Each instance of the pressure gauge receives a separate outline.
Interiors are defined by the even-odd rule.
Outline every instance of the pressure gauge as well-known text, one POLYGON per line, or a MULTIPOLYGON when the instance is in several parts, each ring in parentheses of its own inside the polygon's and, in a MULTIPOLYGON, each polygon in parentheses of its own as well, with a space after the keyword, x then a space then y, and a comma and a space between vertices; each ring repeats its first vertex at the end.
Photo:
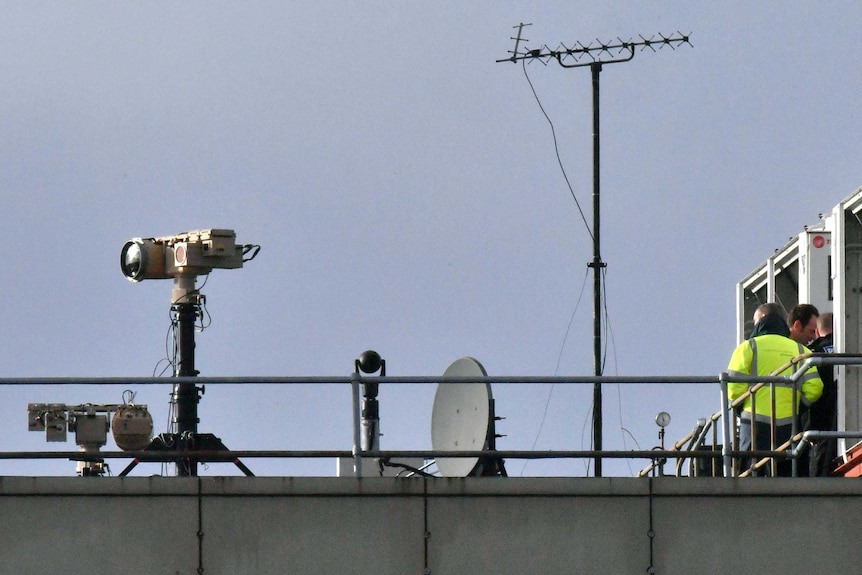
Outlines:
POLYGON ((657 425, 663 428, 669 425, 671 418, 670 414, 666 412, 662 411, 662 412, 658 413, 655 419, 657 425))

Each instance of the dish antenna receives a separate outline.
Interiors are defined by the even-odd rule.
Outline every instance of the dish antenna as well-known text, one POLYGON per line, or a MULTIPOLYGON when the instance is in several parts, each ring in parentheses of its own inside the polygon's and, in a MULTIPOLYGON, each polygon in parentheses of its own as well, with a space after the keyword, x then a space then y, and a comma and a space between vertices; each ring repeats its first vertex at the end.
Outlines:
MULTIPOLYGON (((437 388, 433 406, 431 428, 433 451, 475 451, 494 450, 496 437, 494 405, 490 383, 477 381, 462 383, 440 383, 437 388)), ((445 477, 487 476, 506 475, 503 460, 499 458, 461 457, 436 458, 437 470, 445 477)), ((478 361, 469 356, 454 361, 444 372, 443 377, 467 377, 486 378, 488 373, 478 361)))

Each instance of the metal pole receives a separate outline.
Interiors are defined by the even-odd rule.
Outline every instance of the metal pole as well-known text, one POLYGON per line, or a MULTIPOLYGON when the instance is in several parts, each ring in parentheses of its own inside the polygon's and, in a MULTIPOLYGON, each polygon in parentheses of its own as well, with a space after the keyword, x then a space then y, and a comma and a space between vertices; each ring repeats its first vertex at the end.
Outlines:
MULTIPOLYGON (((179 377, 195 377, 198 373, 195 366, 194 352, 195 348, 194 335, 194 324, 196 316, 196 310, 194 304, 177 304, 178 324, 178 357, 175 375, 179 377)), ((197 432, 198 415, 197 410, 198 399, 197 388, 194 382, 183 381, 178 385, 176 422, 178 434, 182 435, 186 431, 197 432)))
MULTIPOLYGON (((592 74, 593 98, 594 187, 593 198, 594 217, 593 234, 594 258, 588 266, 593 268, 594 278, 594 346, 595 376, 602 376, 601 321, 602 296, 601 281, 602 269, 605 265, 600 257, 599 194, 600 187, 599 130, 599 75, 604 64, 630 61, 634 56, 636 47, 656 51, 656 45, 660 48, 667 46, 672 49, 685 44, 690 44, 689 36, 680 34, 667 36, 660 34, 658 40, 653 36, 646 38, 640 35, 640 41, 624 41, 618 37, 616 41, 583 44, 579 42, 571 48, 562 45, 562 50, 552 50, 546 47, 535 49, 520 49, 521 43, 528 41, 522 38, 522 29, 530 24, 519 24, 514 50, 510 52, 511 56, 496 62, 536 59, 543 61, 554 59, 565 68, 590 66, 592 74), (582 58, 592 59, 590 62, 581 62, 582 58)), ((602 408, 601 383, 595 383, 593 397, 593 447, 596 452, 602 451, 602 408)), ((594 461, 595 476, 599 478, 602 474, 601 456, 597 455, 594 461)))
POLYGON ((722 431, 722 454, 724 473, 724 477, 732 477, 731 434, 731 418, 736 417, 729 405, 729 393, 727 385, 727 372, 721 374, 719 380, 721 395, 722 431))
MULTIPOLYGON (((195 347, 194 336, 194 329, 197 312, 196 305, 191 303, 176 303, 175 307, 177 314, 178 334, 178 356, 175 371, 175 376, 182 377, 195 377, 198 373, 195 367, 194 351, 195 347)), ((199 389, 194 382, 183 381, 176 385, 174 391, 174 400, 176 407, 175 423, 178 436, 183 440, 189 439, 189 434, 196 434, 199 421, 198 415, 199 389)), ((177 473, 181 476, 197 476, 197 463, 193 460, 185 459, 182 465, 178 465, 177 473)))
POLYGON ((360 381, 361 377, 357 371, 351 377, 352 399, 353 423, 353 447, 352 452, 354 464, 354 473, 356 477, 362 477, 362 454, 363 450, 361 437, 360 396, 360 381))
MULTIPOLYGON (((603 265, 600 254, 600 132, 599 128, 600 118, 599 77, 602 67, 600 62, 591 63, 593 98, 593 260, 589 267, 593 267, 594 283, 594 332, 593 336, 594 350, 594 374, 598 377, 602 375, 601 310, 601 274, 603 265)), ((602 449, 602 394, 601 383, 597 381, 594 385, 593 396, 593 448, 599 453, 602 449)), ((602 477, 602 459, 598 454, 594 460, 595 477, 602 477)))
MULTIPOLYGON (((798 431, 797 426, 798 409, 797 400, 797 394, 801 391, 798 380, 794 378, 792 388, 793 394, 791 432, 790 436, 791 440, 791 451, 793 454, 791 461, 791 477, 798 477, 799 468, 798 467, 799 460, 793 444, 792 442, 798 431)), ((773 419, 774 417, 775 411, 773 411, 773 419)), ((809 475, 805 472, 805 476, 809 475)))

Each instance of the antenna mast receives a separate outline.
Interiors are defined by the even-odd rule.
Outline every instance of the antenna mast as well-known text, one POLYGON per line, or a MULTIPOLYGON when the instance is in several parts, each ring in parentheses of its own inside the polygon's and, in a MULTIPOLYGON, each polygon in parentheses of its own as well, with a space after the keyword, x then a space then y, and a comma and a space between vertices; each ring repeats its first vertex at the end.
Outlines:
MULTIPOLYGON (((691 45, 688 35, 665 36, 660 34, 646 38, 640 34, 639 41, 617 39, 607 43, 596 40, 585 45, 579 41, 570 47, 561 43, 558 49, 550 49, 546 44, 538 49, 519 48, 528 41, 522 38, 523 27, 531 25, 522 23, 514 27, 518 30, 511 56, 496 62, 513 62, 537 59, 545 64, 553 58, 564 68, 590 67, 592 75, 593 107, 593 259, 587 266, 593 269, 594 283, 594 364, 596 377, 603 374, 601 331, 602 270, 607 264, 600 258, 600 189, 599 76, 604 64, 626 62, 633 59, 638 48, 642 51, 648 48, 654 52, 666 46, 673 50, 685 44, 691 45)), ((593 447, 597 452, 602 450, 602 398, 601 383, 595 383, 593 394, 593 447)), ((597 454, 594 460, 595 477, 602 477, 602 458, 597 454)))

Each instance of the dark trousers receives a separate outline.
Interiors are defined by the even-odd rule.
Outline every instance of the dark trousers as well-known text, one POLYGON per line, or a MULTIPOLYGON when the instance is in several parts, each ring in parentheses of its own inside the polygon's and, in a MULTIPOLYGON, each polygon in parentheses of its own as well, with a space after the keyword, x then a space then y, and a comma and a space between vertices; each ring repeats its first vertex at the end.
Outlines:
MULTIPOLYGON (((752 446, 752 431, 751 420, 741 418, 739 430, 740 450, 745 451, 750 450, 767 451, 772 449, 771 440, 771 425, 767 422, 756 422, 756 438, 752 446)), ((782 477, 792 477, 792 459, 776 458, 776 475, 782 477)), ((776 433, 775 446, 777 447, 789 440, 792 432, 792 425, 786 425, 776 426, 776 433)), ((749 457, 741 457, 741 470, 743 471, 749 468, 754 462, 749 457)), ((767 465, 758 471, 758 475, 770 475, 771 466, 767 465)))
POLYGON ((833 469, 833 462, 837 457, 837 439, 818 439, 812 445, 810 449, 810 457, 809 474, 813 477, 831 477, 833 469))

